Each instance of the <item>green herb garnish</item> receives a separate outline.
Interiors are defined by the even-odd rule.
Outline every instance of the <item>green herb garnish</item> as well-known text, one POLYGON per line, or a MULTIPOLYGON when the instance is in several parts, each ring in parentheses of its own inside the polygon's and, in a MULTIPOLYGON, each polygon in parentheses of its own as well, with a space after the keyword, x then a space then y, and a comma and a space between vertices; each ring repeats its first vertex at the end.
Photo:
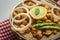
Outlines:
POLYGON ((39 8, 36 8, 35 11, 35 15, 38 15, 40 12, 39 8))

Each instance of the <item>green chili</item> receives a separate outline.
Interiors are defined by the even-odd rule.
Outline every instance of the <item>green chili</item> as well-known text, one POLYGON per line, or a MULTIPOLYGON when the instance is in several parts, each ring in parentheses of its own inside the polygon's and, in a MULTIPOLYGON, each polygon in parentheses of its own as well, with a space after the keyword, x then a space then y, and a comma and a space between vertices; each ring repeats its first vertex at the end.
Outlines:
POLYGON ((45 26, 38 29, 59 29, 60 31, 60 27, 58 26, 45 26))
POLYGON ((57 24, 53 23, 40 23, 38 24, 37 24, 32 25, 36 28, 38 28, 46 26, 59 26, 57 24))

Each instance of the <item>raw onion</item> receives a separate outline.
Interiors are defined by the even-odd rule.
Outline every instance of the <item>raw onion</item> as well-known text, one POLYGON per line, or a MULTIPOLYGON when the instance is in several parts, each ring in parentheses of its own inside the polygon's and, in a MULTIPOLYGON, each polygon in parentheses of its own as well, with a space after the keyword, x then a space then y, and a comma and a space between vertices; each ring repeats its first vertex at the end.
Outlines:
POLYGON ((60 8, 58 7, 53 7, 52 9, 52 13, 53 17, 60 20, 60 19, 54 12, 54 8, 59 9, 60 11, 60 8))
POLYGON ((28 14, 29 12, 28 8, 21 6, 23 7, 17 7, 14 11, 21 8, 25 9, 27 12, 28 14))
MULTIPOLYGON (((24 8, 27 12, 27 14, 29 14, 29 10, 25 7, 17 7, 14 11, 20 8, 24 8)), ((19 20, 13 20, 16 22, 20 22, 26 19, 28 17, 23 18, 25 19, 19 20)), ((11 15, 12 20, 13 18, 12 13, 11 15)))
POLYGON ((25 15, 29 18, 29 22, 26 26, 22 28, 18 28, 13 24, 14 20, 14 18, 11 22, 12 27, 15 29, 15 30, 21 32, 19 33, 24 33, 24 31, 28 29, 32 22, 31 18, 28 14, 22 13, 17 15, 17 16, 21 15, 25 15))
POLYGON ((18 20, 15 19, 17 16, 25 15, 26 13, 22 14, 18 14, 14 17, 14 22, 20 22, 24 21, 27 17, 27 16, 22 19, 18 20))
POLYGON ((24 3, 26 0, 21 4, 25 7, 30 8, 37 6, 36 5, 38 5, 38 1, 36 0, 30 0, 32 1, 36 3, 37 4, 32 6, 29 6, 24 3))

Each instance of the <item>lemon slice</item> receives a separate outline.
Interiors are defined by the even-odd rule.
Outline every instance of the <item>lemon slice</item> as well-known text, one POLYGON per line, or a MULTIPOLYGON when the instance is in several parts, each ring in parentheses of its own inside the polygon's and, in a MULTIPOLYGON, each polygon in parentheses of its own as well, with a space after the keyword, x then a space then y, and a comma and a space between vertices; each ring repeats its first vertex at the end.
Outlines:
POLYGON ((38 7, 35 7, 31 9, 30 10, 30 15, 35 19, 42 19, 45 15, 46 17, 47 11, 47 9, 41 6, 36 6, 38 7))

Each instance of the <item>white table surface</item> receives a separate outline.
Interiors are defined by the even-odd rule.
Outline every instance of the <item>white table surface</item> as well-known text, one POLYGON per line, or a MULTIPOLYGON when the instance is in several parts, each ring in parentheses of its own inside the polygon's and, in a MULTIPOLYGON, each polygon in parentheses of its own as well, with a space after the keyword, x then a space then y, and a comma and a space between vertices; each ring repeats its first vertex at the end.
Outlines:
POLYGON ((12 10, 16 4, 19 4, 17 3, 24 1, 22 0, 0 0, 0 22, 8 18, 9 18, 9 16, 12 10))

